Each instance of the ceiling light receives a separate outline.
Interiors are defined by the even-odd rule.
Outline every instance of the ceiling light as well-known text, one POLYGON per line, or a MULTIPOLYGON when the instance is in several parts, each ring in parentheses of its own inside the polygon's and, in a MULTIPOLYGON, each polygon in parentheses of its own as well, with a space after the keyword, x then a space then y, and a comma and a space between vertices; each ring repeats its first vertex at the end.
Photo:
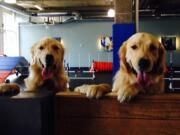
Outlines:
POLYGON ((16 0, 4 0, 5 3, 14 4, 16 3, 16 0))
POLYGON ((34 5, 35 9, 36 7, 37 9, 42 11, 43 10, 44 10, 41 6, 37 5, 34 5))
POLYGON ((115 10, 113 9, 109 9, 107 14, 109 18, 110 17, 114 17, 115 15, 115 10))

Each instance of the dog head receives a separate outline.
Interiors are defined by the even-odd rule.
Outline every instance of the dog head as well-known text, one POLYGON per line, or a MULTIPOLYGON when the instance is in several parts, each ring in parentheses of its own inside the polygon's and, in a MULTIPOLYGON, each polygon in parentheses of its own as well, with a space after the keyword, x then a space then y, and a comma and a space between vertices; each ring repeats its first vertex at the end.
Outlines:
POLYGON ((56 75, 55 71, 60 70, 60 68, 63 68, 64 51, 64 47, 63 46, 60 42, 56 40, 51 38, 46 38, 48 39, 44 39, 38 42, 31 47, 32 63, 32 65, 36 65, 40 70, 41 68, 42 76, 42 77, 46 79, 51 78, 55 73, 56 75))
POLYGON ((163 46, 155 37, 150 34, 146 33, 137 33, 132 36, 126 41, 124 42, 119 51, 120 59, 120 63, 122 70, 124 70, 129 73, 135 73, 137 76, 137 80, 146 83, 149 79, 149 75, 153 75, 151 74, 157 75, 162 74, 164 69, 165 61, 165 50, 163 46))

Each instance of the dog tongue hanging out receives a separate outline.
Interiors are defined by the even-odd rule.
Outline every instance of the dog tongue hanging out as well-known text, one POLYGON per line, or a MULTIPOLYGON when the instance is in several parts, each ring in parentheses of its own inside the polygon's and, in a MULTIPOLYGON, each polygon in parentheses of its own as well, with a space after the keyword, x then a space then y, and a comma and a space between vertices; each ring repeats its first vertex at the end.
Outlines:
POLYGON ((123 44, 120 48, 119 52, 120 60, 120 69, 118 70, 114 79, 113 88, 112 92, 113 91, 117 92, 118 96, 118 100, 121 102, 127 101, 138 94, 139 92, 156 94, 157 93, 162 93, 164 90, 164 86, 163 73, 165 65, 165 50, 163 46, 155 37, 150 34, 146 33, 137 33, 132 36, 126 41, 123 44))
POLYGON ((48 38, 40 41, 33 45, 31 49, 32 61, 29 69, 30 73, 27 79, 25 79, 25 83, 28 91, 33 91, 44 88, 55 91, 55 92, 60 91, 66 90, 67 83, 68 81, 64 71, 63 63, 64 55, 64 48, 62 44, 58 41, 54 39, 50 38, 48 38))
POLYGON ((148 74, 143 72, 139 72, 137 75, 137 83, 143 87, 147 87, 151 84, 151 80, 149 75, 148 74))
POLYGON ((51 79, 53 76, 53 71, 51 69, 43 68, 42 71, 42 76, 44 80, 49 79, 51 79))
POLYGON ((44 62, 45 61, 44 65, 42 61, 41 64, 42 62, 42 72, 41 70, 42 77, 44 80, 53 78, 54 75, 55 77, 55 73, 56 69, 52 67, 57 67, 53 65, 56 65, 54 63, 54 59, 53 55, 49 54, 48 54, 46 55, 45 56, 44 60, 45 58, 44 62))

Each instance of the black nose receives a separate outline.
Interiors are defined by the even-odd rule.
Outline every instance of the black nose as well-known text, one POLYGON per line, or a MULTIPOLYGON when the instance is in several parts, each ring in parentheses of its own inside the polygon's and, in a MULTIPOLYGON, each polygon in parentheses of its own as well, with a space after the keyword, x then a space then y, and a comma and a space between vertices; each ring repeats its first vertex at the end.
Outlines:
POLYGON ((46 62, 47 66, 51 66, 53 64, 54 60, 53 55, 48 54, 48 56, 47 54, 45 60, 46 58, 46 62))
POLYGON ((145 70, 149 67, 150 63, 149 60, 142 58, 141 58, 139 62, 139 66, 141 71, 145 70))

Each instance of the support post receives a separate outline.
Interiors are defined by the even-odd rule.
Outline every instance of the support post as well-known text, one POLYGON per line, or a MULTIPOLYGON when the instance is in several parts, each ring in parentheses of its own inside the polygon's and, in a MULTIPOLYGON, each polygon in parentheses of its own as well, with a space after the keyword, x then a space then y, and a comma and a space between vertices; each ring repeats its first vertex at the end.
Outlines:
POLYGON ((119 60, 118 51, 122 43, 126 40, 133 34, 135 33, 135 24, 133 22, 133 11, 132 9, 133 5, 133 1, 131 0, 115 0, 115 24, 113 26, 113 74, 114 76, 116 72, 119 68, 119 60))

